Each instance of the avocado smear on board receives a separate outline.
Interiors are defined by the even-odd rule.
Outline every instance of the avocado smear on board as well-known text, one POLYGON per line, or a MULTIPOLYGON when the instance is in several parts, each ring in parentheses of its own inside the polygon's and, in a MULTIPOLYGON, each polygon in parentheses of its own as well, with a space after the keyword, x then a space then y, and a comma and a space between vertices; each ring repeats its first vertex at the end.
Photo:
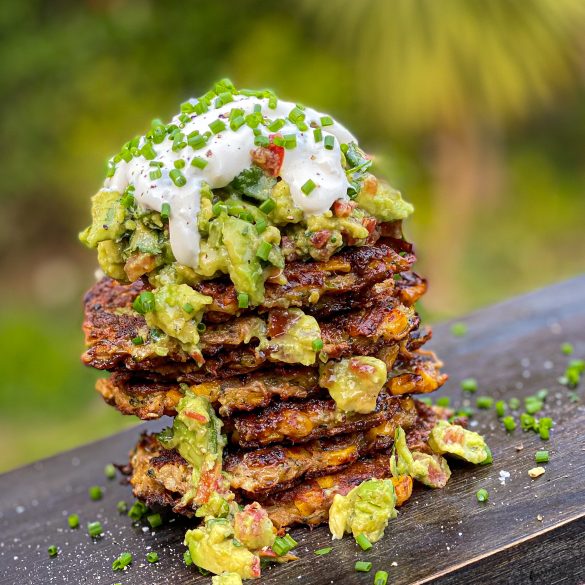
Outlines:
POLYGON ((387 379, 387 371, 386 364, 377 358, 365 356, 357 356, 335 362, 331 360, 321 367, 319 385, 328 389, 339 410, 348 412, 369 413, 375 410, 377 398, 387 379))
POLYGON ((341 539, 345 533, 352 533, 354 537, 364 534, 371 543, 378 541, 383 535, 389 520, 396 517, 397 513, 395 509, 396 499, 394 487, 391 480, 384 480, 373 479, 362 482, 359 486, 354 488, 345 496, 336 494, 329 512, 329 527, 334 539, 341 539))

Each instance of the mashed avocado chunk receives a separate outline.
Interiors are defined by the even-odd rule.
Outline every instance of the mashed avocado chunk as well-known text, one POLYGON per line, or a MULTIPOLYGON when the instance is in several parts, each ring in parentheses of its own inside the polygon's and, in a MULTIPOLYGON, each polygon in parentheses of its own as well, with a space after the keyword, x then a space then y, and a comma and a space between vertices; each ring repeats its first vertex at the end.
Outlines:
POLYGON ((123 281, 126 279, 125 264, 122 245, 112 240, 105 240, 97 243, 98 262, 104 273, 114 279, 123 281))
POLYGON ((222 476, 222 461, 223 449, 226 443, 225 436, 221 433, 222 423, 215 413, 212 406, 207 398, 195 395, 190 390, 185 395, 179 402, 177 406, 177 414, 173 422, 172 429, 168 429, 159 434, 159 440, 166 449, 177 449, 180 454, 193 468, 192 477, 192 490, 184 496, 185 503, 193 501, 196 505, 214 504, 210 513, 217 513, 224 505, 216 498, 212 499, 214 492, 227 493, 226 481, 222 476))
POLYGON ((123 236, 126 230, 125 223, 126 215, 126 211, 121 202, 121 194, 115 191, 106 190, 102 190, 92 197, 92 224, 79 235, 80 240, 86 245, 91 248, 95 248, 99 242, 110 240, 116 241, 123 236))
POLYGON ((386 222, 405 219, 414 211, 413 205, 403 200, 400 192, 392 188, 385 182, 377 180, 373 175, 369 175, 365 180, 362 188, 359 192, 355 200, 360 207, 378 219, 386 222))
POLYGON ((235 573, 223 573, 220 575, 212 576, 212 585, 242 585, 242 580, 239 574, 235 573))
POLYGON ((259 556, 253 553, 235 539, 233 526, 228 519, 208 519, 203 526, 186 532, 184 544, 188 547, 193 562, 198 566, 206 570, 219 575, 226 572, 235 573, 245 580, 259 577, 261 573, 259 556))
POLYGON ((391 473, 396 477, 407 474, 425 485, 435 488, 441 488, 445 486, 451 474, 449 467, 445 459, 439 455, 435 454, 429 454, 415 451, 411 452, 408 447, 406 442, 406 438, 403 428, 397 427, 395 435, 395 441, 393 450, 390 461, 391 473))
POLYGON ((185 345, 186 349, 191 352, 196 350, 199 339, 198 325, 203 314, 204 307, 212 302, 211 297, 198 293, 186 284, 167 284, 153 291, 154 297, 154 310, 146 313, 145 317, 147 324, 151 327, 159 328, 170 336, 175 338, 185 345))
POLYGON ((375 410, 377 398, 387 379, 387 369, 385 363, 377 358, 365 356, 359 356, 334 362, 330 361, 321 368, 319 383, 321 387, 327 388, 338 409, 346 412, 369 413, 375 410))
POLYGON ((341 539, 346 532, 351 533, 356 537, 361 534, 365 535, 370 542, 376 542, 382 537, 389 520, 396 517, 397 513, 395 509, 396 498, 393 484, 391 480, 381 480, 371 479, 363 482, 344 496, 336 494, 329 512, 329 527, 334 539, 341 539))
POLYGON ((483 437, 477 433, 468 430, 458 425, 454 425, 442 420, 437 422, 431 432, 428 443, 432 450, 436 453, 441 455, 446 454, 476 464, 491 462, 491 453, 483 437))
POLYGON ((234 517, 234 530, 235 536, 239 542, 249 549, 254 550, 272 546, 276 537, 276 533, 272 522, 269 518, 267 513, 258 502, 254 502, 245 506, 243 510, 237 512, 234 517))

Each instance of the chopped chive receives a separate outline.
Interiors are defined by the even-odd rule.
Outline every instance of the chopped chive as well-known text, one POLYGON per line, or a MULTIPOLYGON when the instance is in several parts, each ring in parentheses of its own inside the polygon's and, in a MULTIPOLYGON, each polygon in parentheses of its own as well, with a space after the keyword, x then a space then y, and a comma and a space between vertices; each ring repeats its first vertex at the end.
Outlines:
POLYGON ((171 208, 170 203, 166 202, 162 204, 161 209, 160 216, 163 221, 167 221, 168 220, 170 216, 171 208))
POLYGON ((372 548, 372 545, 368 538, 362 533, 359 533, 355 538, 356 542, 360 547, 364 551, 368 550, 372 548))
POLYGON ((88 489, 88 491, 89 495, 91 499, 91 500, 96 501, 101 500, 103 496, 103 492, 101 487, 99 486, 93 486, 88 489))
POLYGON ((276 119, 267 126, 268 130, 272 132, 276 132, 280 130, 285 124, 285 121, 282 119, 276 119))
POLYGON ((68 524, 70 528, 74 529, 79 527, 79 516, 76 514, 72 514, 68 516, 68 524))
POLYGON ((322 340, 323 339, 314 339, 312 342, 312 347, 313 351, 319 351, 323 349, 324 344, 322 340))
POLYGON ((238 302, 238 307, 241 308, 248 308, 249 304, 249 297, 247 293, 242 292, 238 294, 237 298, 238 302))
POLYGON ((176 152, 184 148, 187 144, 184 133, 180 132, 181 131, 176 131, 173 135, 173 143, 172 150, 176 152))
POLYGON ((296 123, 297 128, 302 132, 306 131, 310 128, 309 127, 305 121, 301 121, 296 123))
POLYGON ((436 404, 437 406, 442 407, 448 407, 450 404, 450 398, 446 396, 438 398, 437 397, 436 404))
POLYGON ((561 346, 561 352, 565 355, 570 355, 573 353, 574 349, 572 344, 568 342, 564 342, 561 346))
POLYGON ((276 205, 276 203, 273 199, 269 198, 260 204, 259 208, 263 213, 268 214, 275 209, 276 205))
POLYGON ((217 202, 219 203, 215 203, 212 207, 212 212, 215 216, 219 216, 222 213, 226 213, 228 208, 227 207, 224 203, 223 203, 217 202))
POLYGON ((334 137, 331 135, 329 135, 324 138, 324 145, 325 149, 329 150, 333 150, 335 141, 334 137))
POLYGON ((257 146, 265 147, 269 145, 270 141, 268 137, 263 135, 256 135, 254 139, 254 144, 257 146))
POLYGON ((468 392, 472 392, 470 393, 476 392, 478 388, 478 384, 476 380, 473 378, 469 378, 462 380, 460 384, 462 390, 468 392))
POLYGON ((287 149, 294 149, 297 145, 297 138, 295 134, 288 134, 283 136, 284 142, 283 146, 287 149))
POLYGON ((315 142, 317 143, 322 141, 322 132, 321 128, 316 128, 313 130, 313 134, 315 142))
POLYGON ((183 306, 183 310, 186 312, 190 314, 191 313, 194 311, 194 307, 189 303, 185 303, 183 306))
POLYGON ((482 488, 476 492, 476 497, 478 502, 482 503, 488 501, 489 497, 487 490, 482 488))
POLYGON ((283 137, 279 135, 275 135, 274 137, 273 135, 272 141, 274 145, 284 147, 285 143, 285 141, 283 137))
POLYGON ((154 529, 160 527, 163 523, 161 515, 159 513, 155 513, 147 516, 146 519, 152 529, 154 529))
POLYGON ((186 184, 187 180, 179 169, 173 169, 169 172, 169 176, 175 185, 179 187, 183 187, 186 184))
POLYGON ((505 402, 506 401, 500 400, 495 403, 495 405, 496 413, 498 417, 502 417, 504 416, 507 409, 507 406, 505 402))
POLYGON ((155 307, 155 299, 154 294, 150 291, 142 291, 136 298, 133 302, 133 306, 134 310, 140 314, 144 314, 148 312, 152 312, 155 307))
POLYGON ((201 169, 203 169, 207 166, 208 162, 207 160, 201 157, 199 157, 195 156, 191 161, 191 166, 201 169))
POLYGON ((372 567, 372 563, 371 562, 361 561, 357 561, 354 567, 356 572, 368 572, 370 571, 372 567))
POLYGON ((119 501, 116 506, 119 513, 122 514, 127 512, 128 510, 127 503, 124 501, 119 501))
POLYGON ((184 168, 185 166, 185 161, 182 159, 176 159, 173 164, 175 168, 180 169, 184 168))
POLYGON ((232 131, 236 131, 245 124, 245 118, 243 115, 239 115, 230 120, 230 128, 232 131))
POLYGON ((451 334, 456 337, 462 337, 466 335, 468 330, 466 323, 458 322, 454 323, 451 327, 451 334))
POLYGON ((491 450, 487 444, 486 447, 486 454, 487 452, 486 458, 482 461, 480 463, 481 465, 485 465, 492 464, 493 462, 493 455, 491 450))
POLYGON ((159 557, 158 553, 153 551, 154 552, 149 552, 146 556, 147 561, 150 563, 155 563, 159 561, 159 557))
POLYGON ((549 392, 548 389, 541 389, 536 393, 535 397, 542 401, 546 400, 547 397, 549 392))
POLYGON ((148 509, 142 502, 136 501, 132 506, 128 512, 128 516, 135 521, 141 520, 143 516, 147 513, 148 509))
POLYGON ((157 154, 153 147, 152 143, 150 141, 146 141, 145 143, 140 150, 140 154, 147 160, 151 160, 155 159, 157 154))
POLYGON ((494 399, 488 396, 481 396, 476 399, 476 404, 477 408, 482 409, 488 409, 492 407, 494 403, 494 399))
POLYGON ((160 179, 162 176, 162 172, 160 168, 156 168, 151 171, 150 170, 149 176, 150 180, 154 181, 155 180, 160 179))
POLYGON ((278 101, 276 97, 277 96, 271 95, 268 99, 268 107, 271 109, 276 109, 278 101))
POLYGON ((387 585, 388 575, 389 574, 385 571, 377 571, 374 578, 374 585, 387 585))
POLYGON ((324 116, 320 118, 321 127, 322 126, 329 126, 334 124, 332 123, 334 123, 332 118, 328 116, 324 116))
POLYGON ((333 549, 333 547, 323 547, 325 548, 318 549, 314 551, 314 554, 318 556, 323 556, 329 554, 333 549))
POLYGON ((507 432, 512 432, 516 427, 516 423, 512 416, 507 416, 502 419, 502 421, 507 432))
POLYGON ((185 565, 187 566, 191 566, 193 563, 191 555, 189 550, 188 550, 184 552, 183 559, 185 565))
POLYGON ((519 399, 513 397, 509 399, 508 404, 511 410, 517 410, 520 408, 520 404, 521 404, 519 399))
POLYGON ((536 423, 535 419, 531 414, 525 413, 521 413, 520 417, 520 421, 521 427, 524 431, 535 430, 536 428, 536 423))
POLYGON ((121 199, 120 198, 120 203, 124 208, 128 209, 134 205, 135 200, 134 195, 130 192, 125 192, 121 199))
POLYGON ((88 533, 92 538, 96 538, 100 537, 103 533, 103 529, 101 523, 98 521, 94 521, 96 522, 92 522, 88 523, 87 527, 88 529, 88 533))
POLYGON ((288 119, 295 124, 305 119, 305 114, 301 109, 296 106, 290 111, 288 115, 288 119))
POLYGON ((112 568, 114 571, 123 570, 127 566, 132 563, 133 558, 132 554, 128 552, 123 552, 118 558, 114 560, 112 564, 112 568))
POLYGON ((261 218, 256 221, 256 229, 258 233, 258 234, 262 234, 266 229, 267 227, 267 222, 263 219, 261 218))
POLYGON ((54 545, 50 545, 47 550, 50 557, 54 557, 58 555, 58 550, 56 546, 54 545))
POLYGON ((535 459, 536 463, 545 463, 549 462, 549 452, 545 450, 540 450, 535 453, 535 459))
POLYGON ((317 186, 313 180, 309 179, 302 185, 301 190, 305 195, 309 195, 316 187, 317 186))
POLYGON ((265 261, 267 260, 270 253, 272 249, 272 245, 268 242, 264 241, 262 241, 259 245, 256 252, 256 256, 265 261))
POLYGON ((285 537, 277 537, 274 542, 272 546, 272 551, 278 555, 276 556, 282 556, 289 552, 294 547, 287 541, 285 537))
POLYGON ((525 409, 528 414, 533 414, 541 410, 543 406, 543 401, 535 397, 529 397, 525 399, 525 409))
POLYGON ((197 330, 199 333, 203 333, 206 329, 206 324, 202 322, 200 322, 197 326, 197 330))
POLYGON ((284 537, 283 538, 287 543, 290 547, 291 550, 298 546, 298 542, 292 537, 290 533, 286 533, 284 537))
POLYGON ((107 464, 104 468, 104 474, 107 478, 111 480, 115 479, 116 475, 116 470, 113 464, 107 464))
POLYGON ((226 125, 224 121, 220 119, 218 119, 209 124, 209 126, 210 130, 214 133, 212 134, 217 134, 221 132, 226 129, 226 125))

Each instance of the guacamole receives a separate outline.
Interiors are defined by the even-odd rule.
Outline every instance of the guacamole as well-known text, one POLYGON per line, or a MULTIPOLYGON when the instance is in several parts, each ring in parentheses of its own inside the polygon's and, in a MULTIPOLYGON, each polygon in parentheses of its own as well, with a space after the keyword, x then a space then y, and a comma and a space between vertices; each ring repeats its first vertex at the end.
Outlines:
POLYGON ((212 585, 242 585, 242 580, 239 574, 235 573, 223 573, 220 575, 212 576, 212 585))
POLYGON ((397 513, 395 509, 396 497, 393 482, 389 480, 382 480, 372 479, 363 482, 344 496, 336 494, 329 512, 329 527, 334 539, 341 539, 346 532, 351 533, 357 538, 360 534, 364 534, 371 543, 378 541, 383 535, 389 520, 396 517, 397 513))
POLYGON ((458 425, 454 425, 442 420, 437 422, 431 432, 428 443, 432 450, 436 453, 442 455, 448 455, 476 464, 487 463, 491 463, 491 452, 483 437, 477 433, 468 430, 458 425))
POLYGON ((330 361, 321 366, 319 382, 321 387, 327 388, 338 409, 346 412, 369 413, 375 410, 377 398, 387 379, 387 369, 385 363, 377 358, 365 356, 360 356, 336 361, 330 361))

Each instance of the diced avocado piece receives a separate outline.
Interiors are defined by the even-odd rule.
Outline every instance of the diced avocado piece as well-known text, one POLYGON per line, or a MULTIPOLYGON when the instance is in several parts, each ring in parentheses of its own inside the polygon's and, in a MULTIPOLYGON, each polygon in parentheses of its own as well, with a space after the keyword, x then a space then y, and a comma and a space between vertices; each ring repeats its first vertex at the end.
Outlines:
POLYGON ((80 240, 88 247, 95 248, 99 242, 107 240, 118 240, 123 236, 126 230, 125 224, 126 211, 120 202, 121 196, 117 191, 102 190, 92 197, 92 224, 79 235, 80 240))
POLYGON ((391 480, 382 480, 372 479, 363 482, 344 496, 336 494, 329 512, 329 527, 334 539, 341 539, 346 532, 351 533, 356 537, 361 534, 365 535, 371 543, 378 541, 383 535, 389 520, 396 517, 397 513, 395 509, 396 498, 393 484, 391 480))
POLYGON ((310 216, 306 220, 308 232, 314 232, 324 230, 337 231, 354 239, 359 240, 367 238, 369 235, 368 229, 361 223, 364 216, 363 211, 356 207, 348 217, 336 217, 330 210, 323 214, 310 216))
POLYGON ((269 213, 269 217, 275 225, 282 226, 291 223, 299 223, 304 217, 303 211, 295 206, 290 191, 289 185, 284 180, 280 180, 273 188, 270 196, 276 204, 274 210, 269 213))
POLYGON ((321 367, 319 382, 321 387, 327 388, 338 409, 350 412, 369 413, 375 410, 377 398, 387 379, 387 371, 386 364, 377 358, 365 356, 357 356, 351 358, 328 362, 321 367))
POLYGON ((153 291, 155 300, 155 307, 153 312, 148 312, 145 316, 148 326, 158 328, 183 343, 189 351, 196 351, 199 340, 198 324, 202 316, 204 307, 212 302, 211 297, 198 293, 186 284, 167 284, 153 291), (185 307, 190 307, 190 312, 186 311, 185 307))
POLYGON ((124 267, 125 262, 123 256, 123 246, 119 243, 115 242, 112 240, 105 240, 97 243, 97 248, 98 262, 101 268, 106 275, 117 280, 124 281, 127 279, 124 267))
POLYGON ((319 325, 315 318, 305 314, 301 309, 291 308, 288 312, 292 323, 283 334, 266 339, 261 340, 257 350, 262 351, 269 350, 269 360, 290 363, 299 363, 307 366, 315 363, 317 350, 314 341, 321 339, 321 333, 319 325))
POLYGON ((204 526, 186 532, 184 544, 188 547, 193 563, 206 570, 218 575, 225 573, 235 573, 244 579, 256 578, 260 576, 260 558, 245 547, 237 545, 234 536, 233 525, 226 519, 208 519, 204 526))
POLYGON ((241 577, 236 573, 223 573, 218 576, 212 576, 212 585, 243 585, 241 577))
POLYGON ((451 455, 457 458, 476 464, 484 463, 487 459, 491 457, 491 453, 483 437, 477 433, 466 429, 458 425, 451 424, 446 421, 442 420, 437 422, 430 434, 428 444, 435 453, 442 455, 451 455))
POLYGON ((221 432, 222 423, 216 415, 209 401, 206 397, 193 394, 190 390, 185 395, 179 402, 177 406, 177 414, 173 422, 172 429, 168 429, 158 435, 158 439, 165 448, 178 450, 179 454, 193 467, 192 482, 192 492, 185 497, 186 502, 192 500, 199 505, 208 504, 208 510, 209 514, 222 511, 224 506, 220 499, 212 495, 219 489, 223 490, 224 486, 221 475, 223 449, 226 443, 225 437, 221 432))
POLYGON ((159 238, 159 232, 146 226, 142 221, 139 220, 135 222, 135 228, 130 237, 126 251, 129 255, 135 252, 146 253, 156 255, 161 253, 162 249, 159 238))
POLYGON ((254 502, 245 506, 243 510, 236 513, 234 519, 234 530, 236 539, 250 550, 258 550, 264 547, 272 546, 276 537, 276 531, 265 509, 258 502, 254 502))
POLYGON ((408 447, 406 442, 406 438, 403 428, 397 427, 395 435, 395 440, 390 462, 391 471, 393 476, 397 477, 401 475, 410 475, 414 479, 430 487, 437 488, 441 488, 445 486, 451 474, 447 461, 439 455, 435 454, 429 454, 415 451, 411 452, 408 447))
POLYGON ((272 189, 276 183, 276 178, 268 175, 259 167, 255 165, 243 171, 230 183, 230 187, 243 194, 261 201, 266 200, 270 195, 272 189))
POLYGON ((359 192, 355 200, 360 207, 381 221, 390 221, 406 219, 414 210, 413 205, 403 200, 400 192, 394 189, 384 181, 377 181, 377 190, 373 193, 367 187, 367 180, 364 187, 359 192))

